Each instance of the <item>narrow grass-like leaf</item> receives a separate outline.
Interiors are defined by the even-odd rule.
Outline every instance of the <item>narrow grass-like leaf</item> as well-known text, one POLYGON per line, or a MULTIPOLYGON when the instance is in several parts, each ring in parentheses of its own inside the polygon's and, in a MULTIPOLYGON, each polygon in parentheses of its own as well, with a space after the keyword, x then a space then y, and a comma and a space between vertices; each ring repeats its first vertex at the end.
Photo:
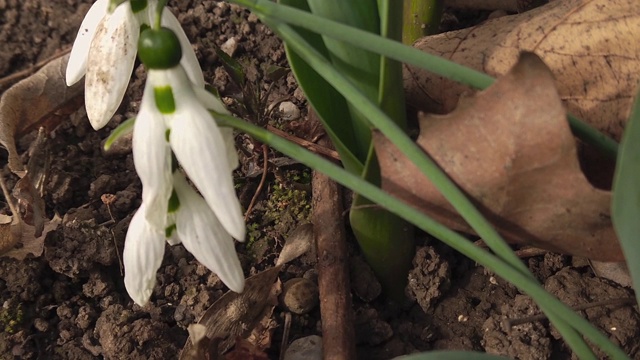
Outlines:
POLYGON ((629 120, 626 125, 622 141, 613 183, 612 215, 613 223, 625 256, 626 262, 632 278, 638 304, 640 305, 640 170, 640 90, 634 102, 629 120))
POLYGON ((244 70, 244 67, 236 60, 220 49, 216 47, 215 51, 217 55, 221 61, 223 66, 236 85, 241 88, 245 87, 246 77, 244 70))
POLYGON ((137 118, 133 117, 126 120, 120 124, 116 127, 105 141, 104 148, 105 151, 108 151, 115 141, 121 137, 130 133, 133 131, 133 127, 137 118))
MULTIPOLYGON (((524 274, 502 259, 475 245, 462 236, 439 223, 428 216, 417 211, 400 200, 388 194, 374 185, 330 162, 262 128, 228 115, 220 114, 213 114, 221 126, 230 126, 244 132, 308 166, 329 176, 334 180, 346 187, 363 194, 368 198, 392 212, 398 215, 447 244, 457 251, 475 261, 513 284, 518 288, 532 297, 554 322, 560 317, 564 320, 561 325, 571 324, 597 346, 607 353, 613 359, 628 359, 625 353, 609 341, 607 337, 586 320, 545 290, 533 277, 524 274)), ((579 335, 575 335, 569 332, 570 338, 565 338, 580 359, 596 359, 592 352, 579 335)), ((564 336, 563 328, 558 328, 564 336)))
MULTIPOLYGON (((460 214, 485 241, 490 248, 511 265, 512 269, 527 277, 534 279, 534 277, 492 226, 466 197, 462 192, 420 148, 410 140, 397 125, 348 81, 323 57, 292 29, 289 25, 265 18, 261 19, 285 40, 311 66, 355 106, 368 115, 372 124, 385 134, 405 155, 412 159, 416 165, 434 184, 443 194, 460 214)), ((581 358, 595 359, 587 345, 570 323, 563 319, 563 314, 556 313, 556 309, 548 306, 544 303, 539 303, 541 308, 561 333, 569 346, 577 352, 582 354, 581 358)), ((365 193, 359 192, 364 196, 368 198, 365 193)))
MULTIPOLYGON (((344 167, 354 173, 362 173, 366 153, 358 153, 358 149, 352 149, 351 145, 356 143, 356 137, 350 121, 350 112, 344 97, 340 94, 321 77, 303 60, 293 51, 289 49, 285 41, 285 48, 289 64, 299 84, 305 93, 308 100, 324 124, 326 130, 341 158, 344 167)), ((303 29, 296 29, 301 37, 310 43, 318 51, 326 56, 328 54, 321 36, 303 29)), ((308 10, 306 0, 279 0, 282 2, 297 7, 308 10)))
MULTIPOLYGON (((370 99, 377 99, 380 65, 380 55, 351 45, 340 40, 322 36, 328 53, 328 58, 336 69, 340 69, 343 74, 370 99)), ((375 34, 379 34, 379 20, 377 9, 376 0, 361 0, 355 1, 333 0, 307 0, 312 13, 315 15, 375 34)), ((354 129, 356 142, 349 145, 352 150, 357 149, 357 153, 365 155, 359 159, 365 163, 371 142, 371 129, 367 117, 347 103, 351 117, 350 122, 354 129)))
MULTIPOLYGON (((467 67, 452 62, 446 59, 419 50, 395 41, 387 39, 378 35, 323 18, 291 7, 275 4, 268 0, 231 0, 229 1, 246 7, 262 17, 268 17, 275 20, 300 27, 335 39, 339 39, 354 46, 421 68, 454 81, 482 90, 492 84, 495 79, 488 75, 467 67)), ((574 133, 587 143, 597 147, 610 157, 616 158, 618 146, 617 142, 603 134, 596 129, 573 116, 569 116, 569 122, 574 133)))

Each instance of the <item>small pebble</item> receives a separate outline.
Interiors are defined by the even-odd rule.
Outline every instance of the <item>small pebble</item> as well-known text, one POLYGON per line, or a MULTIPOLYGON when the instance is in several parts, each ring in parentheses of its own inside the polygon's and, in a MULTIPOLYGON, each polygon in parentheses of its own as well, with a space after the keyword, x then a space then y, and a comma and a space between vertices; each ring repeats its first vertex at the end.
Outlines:
POLYGON ((321 360, 323 356, 322 337, 315 335, 305 337, 295 340, 289 346, 285 352, 284 356, 284 360, 321 360))
POLYGON ((238 47, 238 43, 234 37, 231 37, 224 43, 220 46, 220 49, 232 58, 238 47))
POLYGON ((288 121, 292 121, 297 119, 300 118, 300 111, 296 105, 292 102, 288 101, 284 101, 279 104, 279 108, 278 109, 281 115, 281 119, 288 121))
POLYGON ((284 285, 280 300, 283 306, 288 310, 298 315, 307 314, 317 306, 319 302, 319 291, 317 285, 313 282, 307 279, 301 278, 295 278, 287 281, 284 285))

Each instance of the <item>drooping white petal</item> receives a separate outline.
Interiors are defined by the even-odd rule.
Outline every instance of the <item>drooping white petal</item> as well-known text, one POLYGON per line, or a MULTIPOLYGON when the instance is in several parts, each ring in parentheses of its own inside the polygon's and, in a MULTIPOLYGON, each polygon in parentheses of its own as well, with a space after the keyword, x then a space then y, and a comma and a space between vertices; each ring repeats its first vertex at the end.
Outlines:
POLYGON ((179 39, 182 51, 182 56, 180 64, 182 65, 192 83, 198 88, 204 88, 205 84, 204 78, 201 67, 189 40, 177 18, 172 14, 170 10, 165 7, 163 10, 162 19, 162 25, 172 30, 176 34, 179 39))
MULTIPOLYGON (((220 99, 210 92, 203 88, 193 88, 199 101, 208 109, 221 114, 230 114, 220 99)), ((235 139, 233 135, 233 129, 226 127, 220 127, 221 132, 227 149, 227 155, 230 166, 230 170, 233 170, 238 167, 239 163, 238 155, 235 146, 235 139)))
POLYGON ((164 231, 156 228, 146 221, 145 214, 146 210, 144 202, 133 217, 127 232, 123 254, 123 259, 125 271, 124 281, 127 291, 137 305, 143 306, 147 303, 153 290, 156 280, 156 273, 160 266, 163 258, 165 244, 164 237, 164 231))
POLYGON ((199 88, 195 87, 194 90, 199 101, 203 104, 205 108, 221 114, 231 114, 226 108, 223 103, 220 99, 210 92, 203 88, 199 88))
POLYGON ((97 130, 105 126, 109 121, 121 103, 128 85, 136 57, 140 24, 132 12, 130 2, 125 2, 116 8, 112 14, 107 14, 98 25, 91 44, 88 59, 85 83, 85 97, 87 114, 93 128, 97 130))
POLYGON ((134 163, 143 186, 143 202, 147 207, 147 220, 157 227, 164 229, 166 225, 166 218, 168 201, 172 191, 171 150, 166 138, 167 129, 164 117, 156 107, 154 93, 154 87, 160 85, 166 85, 166 81, 163 76, 163 72, 151 70, 148 75, 139 113, 135 122, 132 142, 134 163))
POLYGON ((96 28, 101 20, 107 13, 108 4, 109 0, 97 0, 91 7, 85 16, 81 24, 72 48, 66 70, 66 83, 69 87, 79 81, 86 74, 87 61, 89 54, 90 45, 95 33, 96 28))
POLYGON ((225 141, 219 128, 209 113, 197 99, 191 86, 183 70, 179 67, 167 70, 167 74, 174 89, 176 104, 176 112, 171 118, 171 124, 170 143, 175 155, 189 177, 200 191, 226 230, 236 239, 243 241, 246 231, 240 203, 235 193, 225 141))
POLYGON ((177 212, 176 221, 178 236, 187 250, 193 254, 198 261, 218 275, 223 282, 233 291, 240 293, 244 287, 244 277, 240 263, 236 253, 232 238, 226 231, 218 219, 201 196, 196 193, 189 185, 182 174, 176 173, 174 177, 175 188, 180 202, 180 206, 177 212))

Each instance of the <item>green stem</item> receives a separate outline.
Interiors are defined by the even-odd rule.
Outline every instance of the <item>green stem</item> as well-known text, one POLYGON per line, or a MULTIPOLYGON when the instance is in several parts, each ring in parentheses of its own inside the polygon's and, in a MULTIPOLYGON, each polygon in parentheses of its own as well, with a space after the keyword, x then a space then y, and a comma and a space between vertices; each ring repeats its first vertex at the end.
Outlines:
POLYGON ((439 27, 443 9, 443 0, 404 0, 402 43, 409 45, 416 40, 425 36, 437 33, 439 27))
POLYGON ((168 0, 158 0, 154 22, 154 29, 158 30, 159 29, 160 29, 162 25, 161 23, 162 19, 162 15, 164 8, 168 2, 168 0))

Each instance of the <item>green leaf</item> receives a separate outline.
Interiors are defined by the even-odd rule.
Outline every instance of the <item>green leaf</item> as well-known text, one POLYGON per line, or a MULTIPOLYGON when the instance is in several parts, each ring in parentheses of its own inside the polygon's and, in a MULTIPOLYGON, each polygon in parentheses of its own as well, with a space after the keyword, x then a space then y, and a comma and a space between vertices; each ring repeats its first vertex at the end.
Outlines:
MULTIPOLYGON (((364 161, 366 154, 360 154, 349 145, 357 143, 353 128, 350 123, 350 112, 344 97, 340 94, 330 85, 294 51, 285 43, 285 48, 289 64, 308 100, 318 115, 341 158, 344 167, 350 171, 358 174, 362 172, 364 161)), ((298 28, 294 28, 297 32, 297 36, 303 38, 322 54, 327 54, 322 38, 317 34, 298 28)), ((305 0, 280 0, 283 2, 303 9, 308 8, 305 0)))
POLYGON ((127 135, 133 131, 133 127, 135 123, 136 118, 130 118, 118 125, 118 127, 112 131, 112 132, 106 140, 104 146, 104 151, 108 151, 115 141, 121 137, 127 135))
POLYGON ((636 299, 640 305, 640 171, 640 92, 638 92, 622 140, 614 177, 612 207, 612 220, 625 256, 626 262, 632 277, 633 286, 636 290, 636 299))
MULTIPOLYGON (((510 282, 533 298, 557 326, 559 323, 563 328, 566 324, 570 324, 614 359, 628 359, 624 352, 610 342, 608 338, 587 321, 546 291, 532 276, 523 273, 504 260, 475 245, 463 236, 449 229, 428 216, 417 211, 400 200, 388 194, 376 186, 346 171, 333 163, 318 156, 305 149, 275 135, 264 129, 237 118, 222 114, 213 114, 221 126, 231 126, 248 134, 266 144, 316 170, 326 174, 342 185, 363 194, 368 198, 377 203, 439 239, 456 250, 510 282), (564 321, 558 322, 558 318, 564 321)), ((569 332, 571 338, 569 342, 578 357, 582 359, 595 359, 595 357, 580 335, 569 332), (576 343, 582 340, 582 346, 576 343)), ((566 336, 563 330, 562 335, 566 336)))
POLYGON ((215 47, 215 51, 222 62, 224 68, 231 78, 234 83, 240 88, 244 88, 246 81, 246 77, 243 66, 236 60, 227 54, 219 48, 215 47))
MULTIPOLYGON (((355 28, 296 9, 278 4, 274 4, 269 0, 232 0, 231 2, 244 6, 258 14, 264 21, 267 17, 274 21, 282 22, 312 31, 322 35, 343 41, 357 47, 409 64, 474 88, 483 89, 492 84, 494 80, 491 76, 432 54, 427 53, 403 44, 360 29, 355 28)), ((581 139, 587 143, 595 146, 609 156, 615 158, 617 154, 618 144, 612 139, 601 133, 596 129, 569 114, 569 122, 574 133, 581 139)))

